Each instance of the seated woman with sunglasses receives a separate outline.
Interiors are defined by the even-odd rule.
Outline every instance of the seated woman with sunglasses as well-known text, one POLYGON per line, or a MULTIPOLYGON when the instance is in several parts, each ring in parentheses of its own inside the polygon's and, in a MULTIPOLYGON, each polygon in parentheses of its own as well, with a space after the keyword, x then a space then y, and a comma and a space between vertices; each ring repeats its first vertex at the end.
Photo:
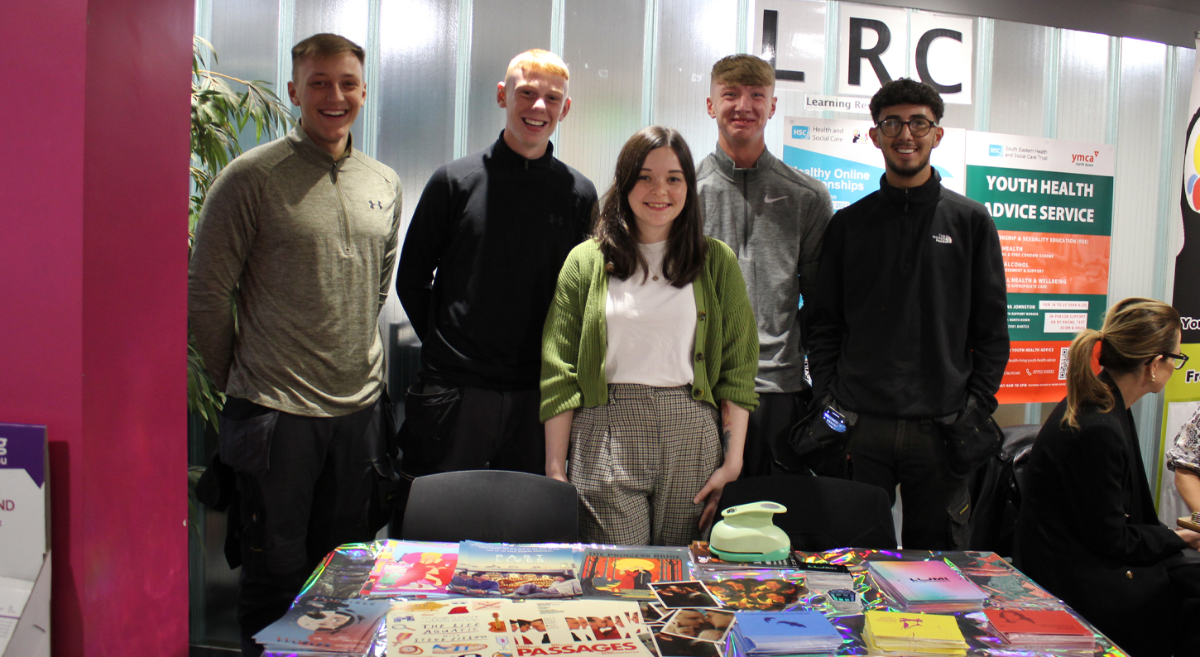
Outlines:
POLYGON ((1066 397, 1054 410, 1040 432, 1031 451, 1015 547, 1017 567, 1073 608, 1134 657, 1180 654, 1195 654, 1197 645, 1182 638, 1184 630, 1191 636, 1194 626, 1184 622, 1184 603, 1195 605, 1199 533, 1184 529, 1170 529, 1159 522, 1146 476, 1130 406, 1145 395, 1160 392, 1183 359, 1180 352, 1180 316, 1174 308, 1157 301, 1131 297, 1108 309, 1102 331, 1086 330, 1078 334, 1070 346, 1066 397), (1094 373, 1092 359, 1098 345, 1100 373, 1094 373))

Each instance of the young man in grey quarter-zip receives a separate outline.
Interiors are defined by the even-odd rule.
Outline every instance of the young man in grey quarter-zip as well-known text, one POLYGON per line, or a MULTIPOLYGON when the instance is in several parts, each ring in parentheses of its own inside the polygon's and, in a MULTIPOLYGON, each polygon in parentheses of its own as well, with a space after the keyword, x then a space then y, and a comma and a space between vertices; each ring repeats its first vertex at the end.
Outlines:
POLYGON ((285 137, 253 149, 231 162, 213 183, 198 223, 189 273, 189 320, 196 344, 216 385, 228 395, 221 421, 220 456, 237 474, 242 525, 239 611, 244 655, 262 653, 251 636, 284 614, 318 561, 339 544, 371 540, 390 514, 383 502, 395 478, 386 454, 394 423, 384 389, 384 352, 376 320, 388 295, 396 252, 402 201, 398 174, 352 147, 350 130, 365 99, 362 48, 338 35, 318 34, 293 47, 293 80, 287 84, 290 100, 302 110, 299 124, 285 137), (236 292, 236 319, 230 303, 236 292))
POLYGON ((776 159, 766 148, 764 130, 776 107, 774 69, 765 61, 752 55, 740 54, 723 58, 713 65, 707 111, 717 122, 719 134, 717 148, 700 163, 697 178, 699 196, 704 206, 706 234, 727 243, 737 255, 757 321, 760 348, 756 388, 761 406, 751 415, 745 445, 743 476, 768 475, 772 468, 772 446, 781 443, 807 404, 809 385, 805 378, 804 312, 800 310, 801 297, 808 299, 814 287, 823 232, 832 214, 830 195, 823 184, 776 159))

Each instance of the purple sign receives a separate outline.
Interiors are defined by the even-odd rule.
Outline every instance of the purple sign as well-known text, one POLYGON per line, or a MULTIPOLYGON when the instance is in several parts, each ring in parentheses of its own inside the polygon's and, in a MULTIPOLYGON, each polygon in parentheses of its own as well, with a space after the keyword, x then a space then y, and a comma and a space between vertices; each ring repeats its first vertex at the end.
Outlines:
POLYGON ((45 475, 45 457, 46 427, 37 425, 0 424, 0 469, 24 469, 40 489, 44 485, 45 475))

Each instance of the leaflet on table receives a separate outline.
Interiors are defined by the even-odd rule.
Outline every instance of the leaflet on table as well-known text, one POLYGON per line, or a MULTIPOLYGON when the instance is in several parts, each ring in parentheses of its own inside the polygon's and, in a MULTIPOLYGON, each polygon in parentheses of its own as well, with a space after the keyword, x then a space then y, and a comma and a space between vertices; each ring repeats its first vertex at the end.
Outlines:
POLYGON ((637 636, 648 632, 636 603, 623 601, 565 600, 540 600, 516 601, 504 599, 470 598, 438 601, 395 602, 387 616, 387 656, 478 654, 488 656, 500 654, 516 657, 538 657, 592 653, 613 653, 641 657, 654 657, 637 636))
POLYGON ((296 601, 284 616, 254 635, 254 639, 270 651, 300 650, 306 652, 362 653, 366 651, 374 640, 380 621, 390 608, 390 601, 357 599, 345 600, 328 598, 321 596, 304 596, 296 601))
POLYGON ((454 572, 458 557, 459 543, 422 542, 387 540, 384 544, 359 595, 379 597, 401 595, 424 594, 428 595, 445 594, 454 572))
POLYGON ((964 655, 968 647, 955 617, 946 615, 904 612, 874 611, 865 612, 863 639, 869 649, 888 653, 895 650, 897 654, 923 653, 951 655, 964 655))
POLYGON ((551 598, 574 597, 583 593, 578 577, 574 549, 567 545, 499 544, 465 541, 460 544, 457 568, 447 588, 451 593, 471 595, 551 598))
POLYGON ((734 629, 734 638, 740 652, 752 655, 775 655, 818 652, 831 653, 842 645, 843 637, 821 612, 809 610, 799 610, 787 612, 740 612, 736 614, 737 623, 734 629))
POLYGON ((878 586, 897 595, 900 603, 906 605, 964 605, 978 609, 989 596, 943 561, 921 561, 911 562, 889 561, 870 561, 867 566, 878 586))
POLYGON ((607 597, 633 599, 657 600, 649 585, 657 582, 686 580, 689 555, 687 548, 653 547, 611 547, 588 547, 584 549, 582 570, 580 578, 584 593, 590 597, 607 597))
POLYGON ((374 567, 379 547, 379 542, 346 544, 330 552, 312 574, 302 590, 300 595, 321 596, 337 599, 345 599, 358 597, 365 581, 374 567))
POLYGON ((708 590, 720 600, 723 606, 744 610, 777 611, 785 609, 798 603, 801 596, 806 595, 809 591, 801 582, 801 577, 797 575, 797 581, 790 581, 782 577, 765 578, 747 577, 728 577, 707 582, 708 590))

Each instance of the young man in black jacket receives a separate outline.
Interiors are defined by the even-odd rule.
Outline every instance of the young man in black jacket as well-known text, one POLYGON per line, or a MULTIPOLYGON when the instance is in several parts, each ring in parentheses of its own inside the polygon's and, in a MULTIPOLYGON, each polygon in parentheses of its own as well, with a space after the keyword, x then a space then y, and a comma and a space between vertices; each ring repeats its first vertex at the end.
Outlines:
POLYGON ((977 408, 979 417, 992 413, 1009 352, 1005 277, 997 229, 983 205, 942 187, 938 173, 930 166, 930 154, 942 138, 943 101, 933 88, 906 78, 885 84, 871 100, 873 144, 882 151, 886 170, 879 190, 837 213, 828 227, 822 252, 812 319, 810 367, 814 382, 814 402, 846 416, 845 457, 838 451, 816 468, 819 474, 842 476, 881 486, 893 497, 898 482, 904 499, 903 547, 915 549, 964 549, 970 505, 965 477, 951 471, 941 428, 977 408))
POLYGON ((421 371, 406 397, 406 420, 400 433, 403 479, 392 530, 400 531, 408 481, 419 475, 489 467, 544 474, 544 433, 539 417, 542 328, 566 254, 588 235, 598 195, 587 177, 555 158, 549 139, 570 108, 567 67, 556 54, 533 49, 514 57, 497 89, 497 104, 506 111, 506 126, 497 140, 486 148, 439 168, 431 177, 414 212, 401 253, 396 279, 397 294, 422 344, 421 371))

